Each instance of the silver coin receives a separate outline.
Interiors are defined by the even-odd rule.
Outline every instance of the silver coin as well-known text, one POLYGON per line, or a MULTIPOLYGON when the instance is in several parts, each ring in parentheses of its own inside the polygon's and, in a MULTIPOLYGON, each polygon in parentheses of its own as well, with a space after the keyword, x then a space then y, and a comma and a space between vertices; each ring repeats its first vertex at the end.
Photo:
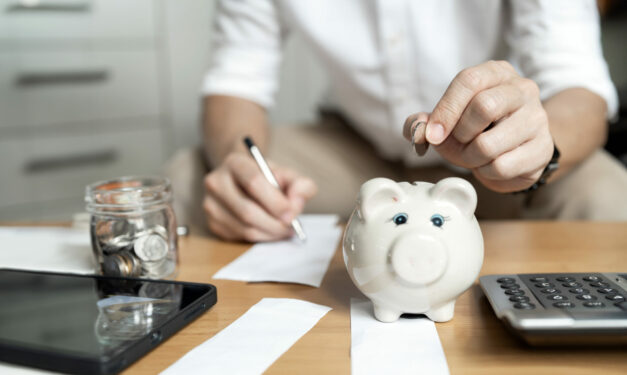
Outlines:
POLYGON ((134 243, 134 250, 136 255, 143 261, 157 261, 165 258, 168 252, 169 248, 168 244, 164 237, 156 233, 146 233, 137 238, 134 243))
POLYGON ((168 231, 165 226, 159 225, 157 224, 149 230, 150 232, 155 233, 160 235, 165 239, 169 238, 168 237, 168 231))
POLYGON ((157 278, 164 278, 170 276, 175 270, 175 262, 173 259, 165 258, 160 261, 152 262, 145 262, 141 265, 144 271, 144 277, 157 278))

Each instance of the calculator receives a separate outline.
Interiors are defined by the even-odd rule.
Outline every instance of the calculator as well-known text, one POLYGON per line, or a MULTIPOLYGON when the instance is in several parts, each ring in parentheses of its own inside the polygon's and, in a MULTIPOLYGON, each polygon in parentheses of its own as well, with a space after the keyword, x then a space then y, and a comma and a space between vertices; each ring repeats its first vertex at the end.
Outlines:
POLYGON ((627 273, 540 273, 534 274, 488 275, 480 277, 480 285, 496 315, 509 329, 531 345, 570 345, 627 344, 627 273))

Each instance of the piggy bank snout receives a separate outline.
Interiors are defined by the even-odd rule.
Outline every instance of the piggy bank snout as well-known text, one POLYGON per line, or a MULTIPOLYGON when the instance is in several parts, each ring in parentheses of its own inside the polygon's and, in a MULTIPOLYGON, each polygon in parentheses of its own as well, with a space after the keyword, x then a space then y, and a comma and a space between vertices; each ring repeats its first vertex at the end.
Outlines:
POLYGON ((409 233, 400 236, 394 241, 388 254, 390 267, 398 281, 409 286, 425 286, 433 283, 439 279, 444 273, 446 269, 448 261, 447 249, 443 243, 432 236, 424 234, 413 233, 409 233))

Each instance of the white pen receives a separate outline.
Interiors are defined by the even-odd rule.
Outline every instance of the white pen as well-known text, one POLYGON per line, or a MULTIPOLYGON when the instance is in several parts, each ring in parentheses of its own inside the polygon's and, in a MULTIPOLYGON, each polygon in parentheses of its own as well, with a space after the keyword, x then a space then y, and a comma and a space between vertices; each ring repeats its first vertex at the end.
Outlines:
MULTIPOLYGON (((253 158, 261 170, 263 174, 267 181, 275 187, 280 190, 280 187, 278 183, 269 166, 263 157, 258 147, 255 145, 250 137, 245 137, 244 142, 253 158)), ((291 222, 291 226, 298 237, 301 241, 305 241, 307 237, 303 229, 301 224, 297 218, 294 218, 291 222)))

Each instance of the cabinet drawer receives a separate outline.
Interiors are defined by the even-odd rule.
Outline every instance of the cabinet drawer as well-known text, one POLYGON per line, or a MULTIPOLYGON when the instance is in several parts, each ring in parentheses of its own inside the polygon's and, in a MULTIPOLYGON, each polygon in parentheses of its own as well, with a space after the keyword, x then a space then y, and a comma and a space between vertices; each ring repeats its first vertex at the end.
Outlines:
POLYGON ((6 52, 0 55, 0 61, 5 63, 0 69, 0 96, 3 100, 0 116, 0 126, 34 126, 52 124, 60 124, 136 116, 154 115, 159 113, 159 103, 156 52, 152 49, 136 51, 82 51, 6 52))
POLYGON ((123 38, 152 37, 155 33, 155 22, 154 1, 150 0, 41 0, 37 1, 27 0, 0 0, 0 38, 9 39, 15 41, 38 39, 42 40, 71 39, 81 40, 99 38, 123 38))
POLYGON ((44 201, 74 197, 83 197, 86 184, 103 179, 132 174, 152 174, 158 172, 162 161, 162 140, 159 129, 143 129, 127 131, 82 134, 24 139, 0 139, 0 175, 2 179, 0 186, 0 207, 36 201, 44 201))

